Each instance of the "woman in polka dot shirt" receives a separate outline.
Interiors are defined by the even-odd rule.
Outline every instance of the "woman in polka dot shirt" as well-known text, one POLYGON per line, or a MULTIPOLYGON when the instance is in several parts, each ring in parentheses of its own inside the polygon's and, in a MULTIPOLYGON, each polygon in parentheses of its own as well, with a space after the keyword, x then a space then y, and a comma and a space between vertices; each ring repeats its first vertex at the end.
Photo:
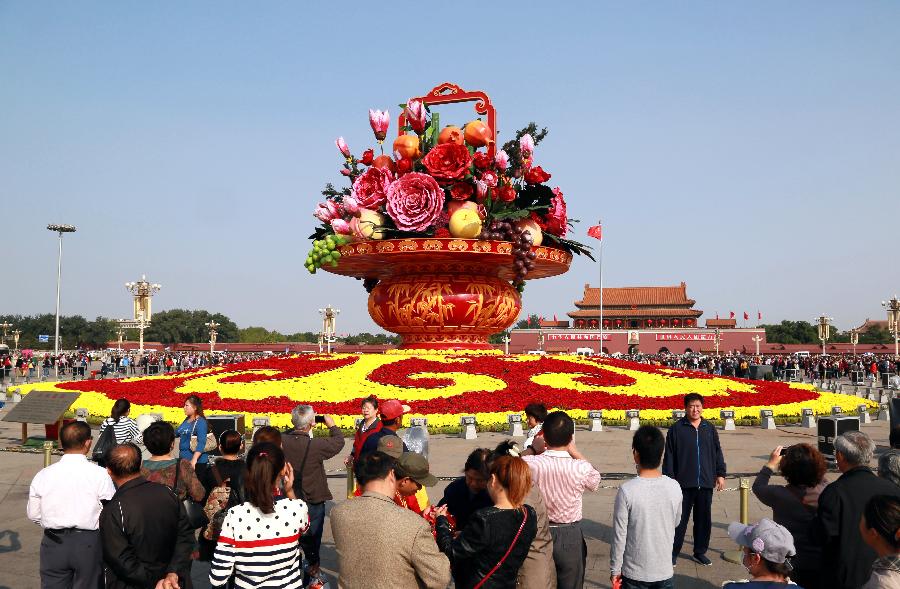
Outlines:
POLYGON ((274 495, 281 477, 285 489, 292 489, 294 475, 290 464, 286 462, 281 448, 272 443, 260 443, 253 446, 247 456, 247 473, 244 483, 245 503, 228 509, 211 563, 210 582, 215 587, 224 587, 231 578, 234 588, 261 588, 300 589, 303 585, 299 544, 299 538, 309 527, 308 508, 302 500, 274 495))

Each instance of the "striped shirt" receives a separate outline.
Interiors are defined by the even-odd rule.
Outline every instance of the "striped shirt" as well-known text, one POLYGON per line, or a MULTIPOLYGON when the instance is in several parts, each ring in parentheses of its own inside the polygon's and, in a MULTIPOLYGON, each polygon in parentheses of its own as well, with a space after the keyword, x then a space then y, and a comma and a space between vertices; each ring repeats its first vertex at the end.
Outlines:
POLYGON ((576 522, 582 520, 582 496, 585 491, 597 491, 602 476, 587 460, 574 459, 565 451, 547 450, 540 455, 523 457, 530 467, 534 483, 543 494, 549 519, 552 523, 563 524, 576 522))
POLYGON ((210 582, 215 587, 223 587, 233 575, 235 587, 241 589, 267 588, 298 589, 302 587, 303 576, 300 563, 299 538, 309 527, 308 509, 304 501, 285 498, 276 501, 273 514, 263 514, 258 508, 247 502, 229 509, 223 522, 222 529, 211 563, 210 582))
POLYGON ((136 421, 127 417, 120 417, 118 421, 109 416, 102 422, 99 432, 101 436, 107 426, 112 426, 116 443, 121 444, 132 441, 141 442, 141 433, 137 426, 136 421))

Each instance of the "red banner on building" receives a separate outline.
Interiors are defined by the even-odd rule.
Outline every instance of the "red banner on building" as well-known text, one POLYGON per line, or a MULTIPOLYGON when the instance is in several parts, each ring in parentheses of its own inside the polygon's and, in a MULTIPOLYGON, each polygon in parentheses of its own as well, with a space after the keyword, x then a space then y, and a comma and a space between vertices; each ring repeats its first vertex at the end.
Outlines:
MULTIPOLYGON (((597 333, 576 333, 572 334, 560 333, 553 333, 545 335, 548 341, 601 341, 601 334, 597 333)), ((611 334, 605 332, 602 336, 602 341, 611 341, 611 334)))
POLYGON ((680 334, 678 333, 656 333, 656 341, 715 341, 715 334, 697 333, 680 334))

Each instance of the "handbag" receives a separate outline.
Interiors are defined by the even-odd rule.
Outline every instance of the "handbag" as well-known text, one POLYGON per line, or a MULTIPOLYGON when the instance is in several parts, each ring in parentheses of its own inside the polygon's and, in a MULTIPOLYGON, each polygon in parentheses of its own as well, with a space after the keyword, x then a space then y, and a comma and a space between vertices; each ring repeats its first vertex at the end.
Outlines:
MULTIPOLYGON (((182 500, 189 524, 192 529, 198 529, 207 525, 209 521, 204 511, 204 503, 194 502, 185 488, 185 499, 182 500)), ((176 459, 175 468, 175 478, 172 491, 178 496, 178 483, 180 479, 181 463, 181 459, 176 459)))
POLYGON ((106 452, 116 444, 114 433, 114 428, 112 424, 108 424, 94 446, 92 452, 92 458, 99 466, 105 466, 105 461, 104 459, 106 452))
POLYGON ((527 509, 523 506, 523 520, 518 530, 507 551, 496 565, 475 585, 474 589, 480 589, 484 584, 499 568, 505 561, 516 544, 522 532, 527 521, 527 509))
POLYGON ((191 451, 205 453, 216 449, 217 443, 215 435, 209 430, 205 438, 203 447, 199 447, 199 441, 194 432, 196 428, 196 424, 199 418, 195 420, 191 432, 191 436, 189 446, 191 451))

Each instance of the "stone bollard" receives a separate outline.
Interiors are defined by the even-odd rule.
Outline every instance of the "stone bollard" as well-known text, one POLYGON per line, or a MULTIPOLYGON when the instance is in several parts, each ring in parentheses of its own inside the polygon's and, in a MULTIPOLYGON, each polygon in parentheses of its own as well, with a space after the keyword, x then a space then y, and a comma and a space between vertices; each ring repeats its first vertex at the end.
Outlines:
POLYGON ((833 406, 831 410, 831 415, 834 416, 841 416, 843 415, 843 411, 841 407, 839 406, 833 406))
POLYGON ((462 416, 460 419, 461 428, 460 429, 459 437, 463 439, 470 440, 477 438, 476 427, 476 421, 475 416, 462 416))
POLYGON ((673 421, 677 421, 685 417, 686 413, 685 410, 679 409, 677 409, 672 411, 672 417, 673 421))
POLYGON ((516 437, 524 437, 524 434, 522 424, 522 418, 521 414, 515 413, 517 414, 508 414, 507 418, 509 426, 508 436, 516 437))
POLYGON ((890 415, 889 404, 881 404, 880 407, 879 412, 877 417, 878 421, 890 421, 890 415))
POLYGON ((592 410, 588 412, 588 417, 591 421, 590 430, 588 431, 597 432, 603 432, 602 419, 602 410, 592 410))
POLYGON ((640 411, 635 409, 633 410, 626 410, 625 414, 628 425, 628 431, 636 431, 640 426, 640 411))
POLYGON ((768 430, 772 430, 776 429, 776 426, 773 415, 773 410, 769 409, 761 409, 760 412, 760 428, 768 430))
POLYGON ((267 417, 254 417, 252 421, 252 429, 251 440, 253 435, 261 428, 270 425, 269 418, 267 417))
POLYGON ((77 408, 75 411, 75 420, 83 422, 87 422, 88 414, 88 408, 77 408))
POLYGON ((808 428, 816 428, 816 419, 812 408, 802 408, 801 411, 802 418, 801 421, 801 427, 808 428))
POLYGON ((429 436, 427 428, 427 418, 411 418, 409 428, 404 431, 403 440, 409 450, 422 455, 427 459, 429 452, 429 436))
POLYGON ((723 431, 735 431, 734 410, 720 410, 720 417, 723 421, 723 431))
POLYGON ((893 393, 889 391, 885 391, 887 392, 882 392, 879 399, 878 400, 879 403, 890 403, 893 397, 893 393))
POLYGON ((868 410, 868 405, 862 404, 858 406, 857 411, 859 416, 860 424, 868 424, 872 422, 871 417, 868 410))
POLYGON ((19 391, 19 389, 15 389, 12 394, 11 402, 13 403, 17 403, 21 401, 21 395, 19 391))

